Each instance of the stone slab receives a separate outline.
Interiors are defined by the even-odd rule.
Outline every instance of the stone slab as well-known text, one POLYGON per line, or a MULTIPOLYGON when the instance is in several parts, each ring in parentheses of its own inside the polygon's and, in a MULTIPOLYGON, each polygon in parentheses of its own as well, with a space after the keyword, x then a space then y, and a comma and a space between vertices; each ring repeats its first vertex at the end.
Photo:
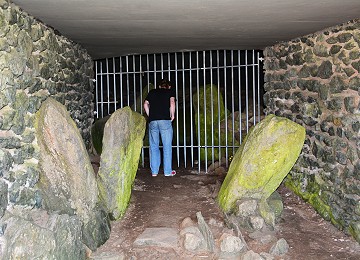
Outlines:
POLYGON ((160 228, 148 228, 139 236, 138 236, 134 242, 135 247, 136 246, 150 246, 169 247, 174 248, 178 246, 179 237, 178 232, 178 230, 174 228, 168 228, 162 227, 160 228))

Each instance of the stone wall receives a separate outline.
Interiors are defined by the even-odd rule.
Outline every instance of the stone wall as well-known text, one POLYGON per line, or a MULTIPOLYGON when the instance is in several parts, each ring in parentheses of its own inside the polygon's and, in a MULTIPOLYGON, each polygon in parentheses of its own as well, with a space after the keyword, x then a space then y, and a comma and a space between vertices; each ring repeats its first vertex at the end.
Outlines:
POLYGON ((336 227, 352 234, 360 243, 360 95, 360 20, 353 21, 287 42, 281 43, 265 49, 265 88, 266 92, 264 99, 266 107, 265 112, 286 117, 306 127, 307 133, 305 144, 301 154, 286 181, 286 185, 311 204, 326 220, 330 220, 336 227))
POLYGON ((93 84, 91 80, 93 76, 93 68, 92 59, 82 47, 59 35, 53 30, 24 12, 7 0, 0 0, 0 218, 2 217, 6 208, 15 205, 34 207, 40 206, 41 199, 35 185, 38 180, 39 173, 38 167, 39 151, 35 135, 34 122, 34 115, 38 110, 43 101, 50 96, 66 106, 77 125, 87 146, 90 146, 90 132, 93 119, 93 84))

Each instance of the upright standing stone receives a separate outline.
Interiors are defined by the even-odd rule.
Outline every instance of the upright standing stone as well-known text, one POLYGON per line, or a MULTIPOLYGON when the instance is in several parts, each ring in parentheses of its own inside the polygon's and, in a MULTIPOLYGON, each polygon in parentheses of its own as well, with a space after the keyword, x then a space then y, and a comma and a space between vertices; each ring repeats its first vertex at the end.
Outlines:
POLYGON ((218 195, 217 200, 221 208, 226 212, 234 210, 237 200, 244 198, 248 198, 257 199, 265 203, 266 199, 275 191, 295 163, 301 151, 305 138, 305 128, 288 119, 272 115, 268 115, 266 118, 250 130, 243 143, 234 156, 227 175, 222 185, 218 195))
POLYGON ((63 105, 49 97, 42 105, 37 114, 36 121, 36 132, 40 149, 40 160, 39 164, 41 169, 40 178, 38 185, 41 189, 45 208, 49 210, 71 215, 75 214, 82 215, 85 219, 88 212, 95 208, 98 196, 95 175, 82 138, 76 125, 63 105))
POLYGON ((98 184, 101 196, 104 200, 111 218, 118 219, 125 213, 130 198, 132 186, 138 166, 146 125, 145 117, 136 112, 132 111, 130 107, 125 107, 114 112, 105 125, 103 141, 103 146, 100 163, 98 184))
POLYGON ((60 214, 77 215, 82 222, 84 243, 91 249, 95 249, 109 238, 110 230, 108 218, 102 216, 102 210, 98 200, 99 194, 94 172, 82 138, 76 125, 63 105, 49 97, 42 105, 36 116, 36 134, 38 143, 40 150, 40 175, 38 186, 42 196, 44 208, 50 212, 56 212, 60 214))
MULTIPOLYGON (((225 125, 226 118, 230 115, 230 111, 228 111, 224 104, 222 95, 217 86, 209 84, 208 85, 200 87, 198 92, 193 95, 193 108, 195 112, 195 131, 201 147, 205 147, 212 144, 214 147, 219 146, 219 147, 228 145, 233 143, 233 136, 230 132, 230 129, 227 129, 228 133, 225 133, 225 127, 221 130, 217 127, 213 127, 213 122, 218 122, 225 120, 222 124, 225 125), (212 103, 208 101, 212 99, 212 103)), ((200 153, 199 157, 201 161, 211 160, 213 156, 215 160, 218 160, 225 155, 226 150, 225 148, 200 148, 200 153)), ((238 143, 235 139, 234 143, 238 143)))

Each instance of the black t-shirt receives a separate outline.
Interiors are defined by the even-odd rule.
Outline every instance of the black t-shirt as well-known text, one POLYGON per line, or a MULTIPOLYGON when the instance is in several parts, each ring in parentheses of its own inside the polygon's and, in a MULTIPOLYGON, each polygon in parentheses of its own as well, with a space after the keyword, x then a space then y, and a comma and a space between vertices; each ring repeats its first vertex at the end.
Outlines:
POLYGON ((173 90, 161 88, 156 88, 158 89, 154 89, 150 90, 150 91, 145 99, 146 100, 150 103, 149 116, 149 122, 156 120, 170 120, 170 99, 171 97, 175 97, 175 94, 173 90))

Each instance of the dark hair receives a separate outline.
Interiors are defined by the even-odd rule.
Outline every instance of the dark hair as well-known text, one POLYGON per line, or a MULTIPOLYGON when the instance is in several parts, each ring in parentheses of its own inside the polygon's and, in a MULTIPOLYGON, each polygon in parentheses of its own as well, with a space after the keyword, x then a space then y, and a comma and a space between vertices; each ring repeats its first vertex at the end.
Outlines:
POLYGON ((165 79, 161 79, 159 83, 159 87, 161 88, 170 89, 171 87, 171 83, 168 79, 164 78, 165 79))

